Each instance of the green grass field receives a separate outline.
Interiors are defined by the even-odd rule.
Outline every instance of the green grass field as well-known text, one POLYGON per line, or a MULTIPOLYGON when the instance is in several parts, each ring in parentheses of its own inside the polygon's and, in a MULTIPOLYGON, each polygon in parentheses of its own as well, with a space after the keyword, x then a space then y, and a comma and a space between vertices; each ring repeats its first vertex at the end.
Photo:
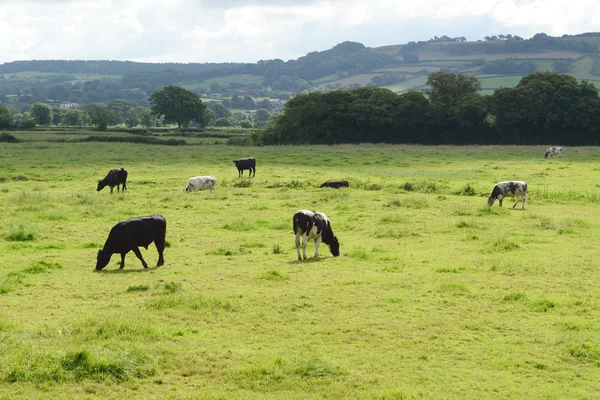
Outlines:
MULTIPOLYGON (((0 398, 47 399, 137 398, 149 399, 596 399, 600 393, 600 274, 598 266, 600 227, 599 148, 565 148, 562 159, 543 159, 543 147, 443 147, 375 145, 236 147, 221 145, 162 146, 120 143, 56 143, 41 135, 23 143, 0 145, 0 398), (125 269, 118 270, 118 254, 102 272, 94 272, 95 258, 113 225, 120 220, 155 213, 165 214, 168 225, 164 267, 144 269, 133 253, 127 255, 125 269), (319 259, 297 261, 290 219, 297 209, 314 209, 327 213, 341 245, 341 257, 333 258, 324 244, 319 259), (495 182, 512 179, 527 180, 531 192, 525 210, 511 209, 512 201, 488 209, 485 201, 495 182), (97 180, 117 166, 129 170, 128 192, 95 192, 97 180), (216 194, 183 192, 189 176, 214 175, 218 181, 216 194), (256 178, 238 178, 232 160, 249 156, 257 157, 256 178), (328 179, 348 179, 350 189, 319 189, 318 185, 328 179)), ((156 265, 157 254, 153 244, 141 252, 150 266, 156 265)), ((21 139, 31 133, 15 133, 21 139)))

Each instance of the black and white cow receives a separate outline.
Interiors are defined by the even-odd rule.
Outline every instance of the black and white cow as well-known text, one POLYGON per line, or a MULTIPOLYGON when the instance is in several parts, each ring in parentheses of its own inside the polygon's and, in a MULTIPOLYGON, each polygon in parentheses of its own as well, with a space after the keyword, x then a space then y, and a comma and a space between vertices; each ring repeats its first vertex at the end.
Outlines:
POLYGON ((347 181, 343 180, 344 181, 328 181, 324 183, 319 187, 323 188, 326 187, 330 188, 334 188, 338 189, 342 187, 349 187, 349 183, 347 181))
POLYGON ((117 186, 117 190, 119 191, 119 185, 122 185, 122 190, 125 191, 126 189, 126 183, 128 172, 123 168, 118 169, 114 169, 110 170, 104 179, 98 181, 97 191, 101 191, 105 186, 110 186, 110 192, 112 195, 114 186, 117 186))
POLYGON ((554 155, 558 155, 560 159, 561 157, 562 151, 562 147, 549 147, 546 152, 545 154, 545 158, 548 158, 554 155))
POLYGON ((212 194, 215 190, 216 180, 213 176, 197 176, 189 179, 187 183, 186 187, 184 191, 187 192, 203 190, 208 189, 212 194))
POLYGON ((293 231, 295 235, 295 242, 297 250, 298 260, 307 259, 306 248, 308 240, 313 239, 315 243, 315 252, 314 257, 319 257, 319 246, 321 241, 328 245, 333 256, 335 257, 339 256, 339 243, 332 230, 330 222, 326 215, 316 211, 300 210, 293 215, 293 231), (302 236, 302 246, 303 254, 300 253, 300 239, 302 236))
POLYGON ((522 181, 504 181, 496 184, 493 189, 491 194, 488 199, 488 205, 491 207, 497 198, 499 201, 499 206, 502 207, 503 198, 508 197, 512 197, 518 199, 513 206, 514 209, 520 200, 522 203, 522 209, 524 209, 525 203, 527 199, 527 192, 528 190, 527 183, 522 181))
POLYGON ((98 271, 102 270, 109 262, 112 254, 120 253, 121 257, 120 269, 124 268, 124 262, 126 254, 132 250, 145 268, 149 268, 143 258, 138 247, 141 246, 147 249, 150 244, 154 242, 158 252, 159 258, 156 267, 164 265, 163 251, 165 247, 166 221, 165 217, 159 214, 149 216, 134 218, 118 222, 111 230, 103 248, 98 251, 96 269, 98 271))
POLYGON ((243 175, 243 171, 245 170, 249 170, 249 175, 255 176, 256 161, 255 158, 251 157, 250 158, 246 158, 235 160, 233 161, 236 166, 238 170, 238 177, 243 175))

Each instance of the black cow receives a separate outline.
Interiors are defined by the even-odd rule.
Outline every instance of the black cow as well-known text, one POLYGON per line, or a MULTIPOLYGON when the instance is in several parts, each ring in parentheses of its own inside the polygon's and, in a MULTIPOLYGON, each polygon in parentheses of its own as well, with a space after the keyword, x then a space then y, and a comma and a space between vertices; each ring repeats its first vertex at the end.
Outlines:
POLYGON ((114 169, 110 170, 104 179, 98 182, 97 191, 101 191, 105 186, 110 186, 110 192, 112 195, 114 186, 118 186, 117 187, 118 192, 120 189, 119 185, 122 185, 122 190, 125 191, 126 189, 126 182, 128 174, 124 167, 119 169, 114 169))
POLYGON ((315 251, 314 258, 319 256, 318 250, 321 241, 328 245, 333 256, 336 257, 340 255, 338 238, 334 236, 330 222, 326 215, 316 211, 300 210, 293 215, 293 231, 295 235, 295 242, 297 250, 298 259, 302 260, 300 249, 300 238, 302 235, 303 241, 302 240, 303 258, 307 260, 306 249, 308 239, 313 239, 315 242, 315 251))
POLYGON ((349 187, 349 183, 348 182, 344 180, 345 181, 328 181, 324 183, 320 186, 321 188, 326 187, 330 188, 334 188, 338 189, 342 187, 349 187))
POLYGON ((166 225, 166 221, 165 217, 159 214, 149 216, 141 217, 121 221, 112 228, 106 241, 103 249, 98 252, 97 259, 96 270, 100 272, 109 262, 112 254, 121 253, 121 258, 120 269, 124 268, 124 262, 126 254, 132 250, 142 263, 144 268, 149 268, 143 258, 138 247, 141 246, 147 249, 150 244, 154 242, 159 254, 159 258, 156 267, 164 265, 163 253, 165 245, 166 225))
POLYGON ((245 170, 249 170, 249 175, 255 176, 256 161, 255 158, 251 157, 249 158, 245 158, 232 161, 235 163, 235 164, 238 170, 238 177, 243 175, 243 171, 245 170))

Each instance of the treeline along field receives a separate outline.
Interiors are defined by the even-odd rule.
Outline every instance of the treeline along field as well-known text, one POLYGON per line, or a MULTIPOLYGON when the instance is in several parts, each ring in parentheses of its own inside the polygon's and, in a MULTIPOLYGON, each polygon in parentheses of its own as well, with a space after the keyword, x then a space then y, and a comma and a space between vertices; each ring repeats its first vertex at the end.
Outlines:
MULTIPOLYGON (((600 225, 598 170, 600 148, 563 148, 562 158, 543 159, 546 147, 368 145, 245 147, 218 145, 168 146, 143 144, 27 141, 0 145, 0 398, 200 398, 303 399, 314 398, 589 399, 597 397, 600 366, 600 296, 597 260, 600 225), (120 220, 161 212, 168 219, 164 267, 143 269, 134 257, 119 271, 117 256, 102 272, 94 273, 95 258, 111 227, 120 220), (297 261, 291 218, 298 209, 325 211, 340 242, 340 256, 334 258, 324 247, 318 260, 297 261), (524 180, 530 187, 526 210, 485 206, 494 183, 505 180, 524 180), (110 169, 123 167, 129 172, 126 193, 96 192, 97 181, 110 169), (217 181, 216 192, 184 192, 188 177, 211 174, 217 181), (258 172, 255 178, 239 177, 232 160, 255 156, 258 172), (326 180, 347 180, 350 188, 318 188, 326 180)), ((155 265, 157 255, 154 247, 141 251, 149 265, 155 265)))

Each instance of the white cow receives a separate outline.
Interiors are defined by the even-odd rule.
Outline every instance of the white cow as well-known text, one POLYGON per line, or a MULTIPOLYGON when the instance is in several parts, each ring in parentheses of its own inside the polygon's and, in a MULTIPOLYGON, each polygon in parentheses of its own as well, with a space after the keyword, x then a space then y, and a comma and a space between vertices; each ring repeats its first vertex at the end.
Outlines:
POLYGON ((497 198, 499 201, 499 206, 502 207, 503 197, 512 197, 518 199, 513 206, 514 209, 520 200, 522 203, 522 209, 524 209, 525 203, 527 199, 527 192, 528 190, 527 183, 522 181, 503 181, 505 182, 500 182, 495 185, 491 194, 488 199, 488 205, 491 207, 497 198))
POLYGON ((186 186, 185 191, 187 192, 203 190, 208 189, 212 194, 215 190, 216 180, 213 176, 197 176, 189 179, 186 186))
POLYGON ((546 152, 545 154, 545 158, 548 158, 554 155, 558 155, 561 159, 562 147, 549 147, 546 152))

